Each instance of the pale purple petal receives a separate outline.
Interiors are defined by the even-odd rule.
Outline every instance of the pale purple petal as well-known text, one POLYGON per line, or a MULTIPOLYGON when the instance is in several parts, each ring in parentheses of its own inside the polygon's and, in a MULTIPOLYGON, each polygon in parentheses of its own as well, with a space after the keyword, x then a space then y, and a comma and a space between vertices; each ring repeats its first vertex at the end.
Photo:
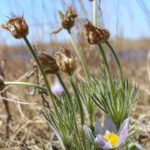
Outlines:
POLYGON ((63 94, 64 92, 64 90, 62 86, 59 82, 59 81, 56 80, 52 86, 51 87, 52 92, 57 96, 59 96, 63 94))
POLYGON ((119 139, 119 140, 116 146, 115 147, 119 146, 120 144, 124 143, 128 136, 128 128, 129 122, 129 118, 125 119, 121 125, 121 126, 118 133, 119 139))
POLYGON ((89 140, 93 140, 94 138, 91 132, 90 133, 90 128, 89 127, 85 125, 83 128, 84 131, 86 135, 89 140))
POLYGON ((98 134, 95 139, 95 143, 97 143, 98 144, 100 148, 105 149, 111 149, 112 147, 112 145, 108 142, 110 141, 108 141, 100 134, 98 134))
POLYGON ((105 117, 104 125, 103 129, 104 127, 104 132, 108 131, 107 130, 111 132, 117 133, 117 129, 115 124, 113 122, 111 118, 107 115, 105 117))
POLYGON ((98 117, 96 117, 95 125, 94 130, 95 136, 99 134, 104 134, 104 132, 101 124, 98 117))

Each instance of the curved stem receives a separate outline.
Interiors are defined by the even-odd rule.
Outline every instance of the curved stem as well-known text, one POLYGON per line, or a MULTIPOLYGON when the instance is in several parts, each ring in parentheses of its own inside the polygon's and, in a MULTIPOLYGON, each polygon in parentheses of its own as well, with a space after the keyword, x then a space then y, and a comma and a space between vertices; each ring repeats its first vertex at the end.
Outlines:
POLYGON ((111 93, 113 94, 114 89, 113 85, 113 81, 111 73, 109 67, 105 54, 103 49, 101 45, 99 44, 98 43, 100 53, 101 53, 104 64, 105 65, 108 76, 111 89, 111 93))
POLYGON ((44 90, 48 90, 44 87, 33 83, 27 82, 13 81, 6 81, 3 83, 7 86, 11 86, 15 85, 20 86, 32 86, 39 89, 44 90))
POLYGON ((122 68, 119 60, 113 48, 109 42, 107 41, 105 42, 107 46, 108 46, 116 61, 119 71, 119 75, 121 82, 123 88, 123 81, 124 83, 123 78, 122 68))
POLYGON ((39 61, 36 55, 35 51, 30 44, 27 38, 28 37, 24 37, 24 39, 29 49, 32 54, 32 55, 34 58, 39 68, 45 82, 49 95, 52 97, 53 94, 52 93, 49 85, 48 80, 42 66, 39 61))
POLYGON ((72 108, 72 106, 73 106, 69 92, 64 83, 59 73, 55 74, 57 75, 57 77, 59 80, 64 89, 65 92, 69 100, 69 102, 72 108))
POLYGON ((38 66, 42 75, 47 89, 49 97, 51 98, 55 111, 57 112, 57 107, 53 98, 57 99, 57 98, 52 92, 50 86, 48 82, 48 80, 42 66, 38 59, 34 49, 32 47, 30 43, 27 38, 28 37, 25 37, 23 38, 28 47, 30 51, 38 66))
POLYGON ((75 84, 71 75, 69 75, 71 84, 73 88, 75 95, 77 99, 80 111, 81 122, 82 126, 84 125, 85 121, 84 112, 82 103, 77 89, 75 84))
POLYGON ((85 60, 82 54, 81 55, 81 50, 80 49, 75 42, 71 34, 69 32, 69 39, 76 53, 76 54, 80 61, 86 76, 89 81, 89 72, 86 62, 85 64, 85 60))
MULTIPOLYGON (((68 90, 65 85, 59 73, 55 74, 57 75, 57 77, 59 80, 64 89, 65 92, 68 98, 69 102, 69 104, 71 107, 70 106, 72 113, 73 111, 73 118, 75 122, 76 120, 76 118, 73 105, 71 97, 68 90)), ((78 135, 79 137, 79 133, 76 121, 75 124, 75 128, 78 135)))

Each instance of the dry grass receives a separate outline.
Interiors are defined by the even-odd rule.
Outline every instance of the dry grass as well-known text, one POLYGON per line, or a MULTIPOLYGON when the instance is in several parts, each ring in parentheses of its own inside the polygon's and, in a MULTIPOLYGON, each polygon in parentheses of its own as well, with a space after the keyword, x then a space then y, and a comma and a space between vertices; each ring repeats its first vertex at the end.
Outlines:
MULTIPOLYGON (((29 103, 25 105, 14 102, 9 102, 10 106, 10 110, 12 115, 12 119, 9 127, 10 129, 10 136, 8 140, 6 137, 6 130, 5 132, 6 124, 6 117, 7 117, 4 106, 1 100, 0 115, 0 150, 37 150, 42 149, 43 145, 50 149, 52 136, 52 132, 40 112, 41 112, 43 105, 41 98, 37 90, 34 96, 30 95, 32 88, 18 87, 14 86, 8 88, 7 91, 8 99, 29 103)), ((137 118, 142 115, 148 114, 150 109, 150 89, 147 71, 147 53, 149 48, 148 44, 149 40, 138 41, 138 45, 136 41, 124 41, 120 40, 119 39, 120 43, 115 41, 113 43, 114 47, 116 47, 119 57, 123 66, 123 70, 125 74, 125 77, 139 85, 141 95, 137 105, 133 111, 133 117, 137 118), (142 52, 136 50, 138 47, 142 52), (120 50, 123 49, 123 51, 120 50)), ((18 46, 8 47, 5 45, 1 45, 0 48, 1 49, 0 53, 1 59, 6 58, 5 75, 5 80, 15 81, 15 80, 36 82, 34 70, 32 64, 29 60, 31 59, 30 54, 26 51, 26 47, 22 46, 18 46), (30 71, 34 73, 30 77, 29 75, 30 71)), ((90 67, 91 72, 96 75, 99 73, 100 63, 99 57, 95 46, 89 48, 86 42, 82 41, 84 42, 80 43, 81 47, 84 47, 83 52, 90 67)), ((42 50, 49 48, 55 51, 59 48, 58 44, 53 42, 54 43, 40 44, 36 45, 37 49, 42 50)), ((108 54, 108 58, 110 59, 110 64, 113 68, 114 73, 117 73, 114 66, 116 65, 112 63, 112 59, 108 54)), ((78 78, 80 73, 82 78, 82 72, 79 66, 76 74, 78 78)), ((60 43, 62 44, 67 46, 67 43, 60 43)), ((150 116, 147 116, 147 119, 150 119, 150 116)))

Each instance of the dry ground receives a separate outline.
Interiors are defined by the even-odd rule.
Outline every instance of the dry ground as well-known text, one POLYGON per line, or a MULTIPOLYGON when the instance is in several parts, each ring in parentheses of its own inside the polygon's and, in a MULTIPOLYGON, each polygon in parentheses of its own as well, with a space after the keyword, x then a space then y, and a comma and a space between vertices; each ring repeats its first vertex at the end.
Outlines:
MULTIPOLYGON (((37 150, 42 149, 42 146, 50 147, 50 142, 52 135, 50 129, 45 120, 41 114, 41 110, 43 106, 42 100, 37 90, 34 96, 32 95, 33 93, 32 88, 22 87, 13 86, 8 88, 7 93, 8 98, 12 100, 24 102, 28 104, 20 104, 16 102, 9 102, 12 119, 10 123, 10 127, 9 139, 6 138, 6 115, 5 108, 1 99, 0 116, 0 150, 37 150)), ((132 113, 134 118, 136 119, 140 118, 143 122, 143 124, 148 128, 145 128, 146 131, 141 134, 142 138, 137 140, 142 143, 146 149, 150 148, 148 141, 150 140, 150 130, 148 125, 150 125, 150 81, 148 80, 147 67, 147 56, 148 50, 150 46, 150 40, 136 41, 124 41, 119 38, 118 42, 113 41, 113 45, 117 50, 117 52, 122 64, 125 77, 139 85, 140 92, 140 96, 137 104, 134 108, 132 113)), ((6 58, 6 64, 4 69, 5 75, 5 80, 10 81, 15 81, 15 80, 36 82, 35 79, 36 75, 33 73, 29 78, 29 71, 30 73, 34 70, 32 64, 29 60, 31 59, 30 54, 26 50, 25 46, 17 46, 9 47, 5 45, 1 45, 0 60, 6 58)), ((84 43, 80 43, 81 47, 85 46, 84 47, 83 52, 90 67, 90 71, 94 74, 99 74, 100 62, 98 54, 95 46, 89 47, 86 42, 84 43)), ((45 49, 50 48, 56 51, 58 47, 56 43, 46 44, 37 44, 36 47, 41 50, 45 49)), ((112 62, 112 58, 108 53, 108 57, 110 61, 110 65, 112 66, 114 74, 116 74, 115 64, 112 62)), ((79 66, 75 74, 77 75, 82 72, 79 66)), ((62 44, 67 45, 66 42, 62 44)))

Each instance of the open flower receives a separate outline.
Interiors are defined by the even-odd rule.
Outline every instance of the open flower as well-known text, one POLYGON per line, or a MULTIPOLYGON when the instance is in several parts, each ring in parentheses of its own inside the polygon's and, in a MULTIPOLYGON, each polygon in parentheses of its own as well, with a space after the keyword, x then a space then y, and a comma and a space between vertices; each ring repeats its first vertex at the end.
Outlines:
POLYGON ((64 90, 62 86, 58 80, 55 80, 53 85, 51 87, 52 92, 57 96, 60 96, 64 94, 64 90))
POLYGON ((111 119, 107 116, 105 118, 104 125, 102 126, 98 118, 96 118, 95 126, 94 131, 94 137, 91 133, 90 135, 89 129, 85 128, 85 131, 88 137, 88 138, 93 139, 94 139, 95 143, 97 143, 100 148, 105 149, 111 149, 115 148, 119 146, 123 143, 124 143, 128 136, 128 128, 129 120, 128 118, 124 120, 120 127, 119 132, 116 127, 116 126, 111 119))
POLYGON ((1 25, 1 28, 5 29, 11 32, 12 36, 18 39, 21 38, 22 38, 28 35, 28 30, 29 32, 28 28, 28 24, 27 26, 25 19, 24 20, 23 16, 14 16, 14 17, 9 19, 6 23, 6 24, 1 25))

